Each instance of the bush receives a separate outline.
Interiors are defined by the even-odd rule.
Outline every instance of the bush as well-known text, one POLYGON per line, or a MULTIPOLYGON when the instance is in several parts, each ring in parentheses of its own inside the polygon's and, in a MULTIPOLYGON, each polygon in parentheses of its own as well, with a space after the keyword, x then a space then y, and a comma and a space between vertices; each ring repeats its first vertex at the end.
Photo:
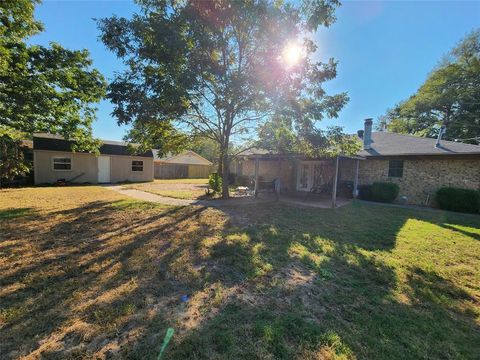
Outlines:
POLYGON ((222 190, 222 180, 221 176, 217 173, 211 173, 209 176, 208 185, 209 183, 209 188, 215 193, 220 193, 222 190))
POLYGON ((373 182, 371 189, 371 196, 373 201, 381 202, 386 203, 390 203, 395 200, 399 193, 399 187, 397 184, 386 182, 373 182))
POLYGON ((476 190, 467 189, 450 187, 443 187, 436 191, 436 199, 438 204, 441 209, 455 211, 459 212, 476 213, 480 212, 480 192, 476 190))
POLYGON ((371 201, 372 199, 372 195, 371 188, 372 190, 372 185, 362 185, 358 186, 358 198, 362 200, 371 201))

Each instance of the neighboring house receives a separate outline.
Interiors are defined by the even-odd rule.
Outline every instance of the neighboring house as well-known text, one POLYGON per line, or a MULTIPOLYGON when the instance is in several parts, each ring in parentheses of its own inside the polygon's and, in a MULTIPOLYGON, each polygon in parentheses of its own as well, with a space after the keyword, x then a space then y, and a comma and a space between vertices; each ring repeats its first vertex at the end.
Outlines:
MULTIPOLYGON (((370 184, 376 181, 385 181, 399 184, 400 192, 396 202, 421 205, 434 205, 434 194, 441 186, 449 186, 472 189, 480 189, 480 146, 443 140, 436 147, 436 139, 418 137, 385 132, 372 132, 372 120, 367 118, 364 130, 357 132, 363 144, 363 149, 354 157, 340 157, 338 163, 338 186, 341 194, 359 185, 370 184)), ((336 159, 309 159, 296 155, 281 155, 260 151, 251 151, 243 154, 232 167, 233 173, 253 178, 255 171, 255 161, 258 161, 258 174, 265 180, 280 179, 282 192, 312 191, 312 188, 331 185, 335 177, 336 159)))
POLYGON ((152 149, 154 157, 154 174, 155 178, 160 179, 196 178, 207 178, 212 171, 212 162, 209 161, 193 151, 185 151, 179 154, 173 156, 169 155, 162 158, 158 156, 158 149, 152 149))
POLYGON ((54 183, 60 180, 69 182, 82 183, 101 183, 134 182, 153 181, 153 155, 151 151, 135 155, 130 154, 127 142, 102 141, 99 155, 83 152, 75 152, 71 151, 72 142, 66 140, 60 136, 48 134, 34 134, 33 141, 33 156, 35 184, 54 183))

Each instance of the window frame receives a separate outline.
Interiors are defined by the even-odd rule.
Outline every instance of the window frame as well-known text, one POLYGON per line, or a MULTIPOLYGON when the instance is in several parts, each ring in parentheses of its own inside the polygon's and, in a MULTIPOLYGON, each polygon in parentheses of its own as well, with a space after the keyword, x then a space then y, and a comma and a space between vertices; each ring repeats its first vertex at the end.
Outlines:
MULTIPOLYGON (((72 171, 73 169, 73 157, 69 155, 66 155, 62 156, 53 156, 51 159, 51 167, 52 171, 59 172, 72 171), (69 159, 70 161, 70 168, 68 169, 56 169, 55 166, 55 160, 57 159, 69 159)), ((66 164, 65 162, 64 164, 66 164)))
POLYGON ((404 160, 400 160, 396 159, 398 160, 389 160, 388 167, 388 177, 391 178, 403 178, 404 170, 404 160), (401 166, 397 165, 401 163, 401 166), (395 163, 395 166, 391 166, 394 165, 395 163))
POLYGON ((144 160, 131 160, 131 172, 139 173, 140 172, 144 172, 144 160), (137 168, 141 167, 141 170, 134 170, 134 167, 138 167, 137 168), (134 166, 134 162, 140 162, 141 164, 142 165, 135 164, 134 166))

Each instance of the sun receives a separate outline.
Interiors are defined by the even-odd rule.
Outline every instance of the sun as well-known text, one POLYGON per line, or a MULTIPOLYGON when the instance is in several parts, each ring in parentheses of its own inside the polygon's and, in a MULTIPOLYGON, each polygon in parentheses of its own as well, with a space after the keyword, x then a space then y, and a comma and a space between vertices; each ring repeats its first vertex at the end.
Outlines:
POLYGON ((282 60, 287 67, 292 67, 298 64, 303 57, 305 56, 303 47, 296 43, 288 43, 284 48, 282 52, 282 57, 281 55, 282 60))

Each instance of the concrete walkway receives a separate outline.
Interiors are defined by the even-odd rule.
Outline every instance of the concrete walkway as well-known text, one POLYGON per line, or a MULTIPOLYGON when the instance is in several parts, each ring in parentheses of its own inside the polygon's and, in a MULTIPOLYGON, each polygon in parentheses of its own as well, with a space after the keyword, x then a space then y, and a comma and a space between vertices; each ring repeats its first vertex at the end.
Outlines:
MULTIPOLYGON (((331 199, 326 199, 304 200, 296 198, 281 196, 279 201, 281 202, 298 206, 305 207, 309 207, 325 209, 332 209, 331 199)), ((336 209, 351 203, 352 201, 351 199, 347 199, 337 198, 336 209)))
POLYGON ((121 185, 102 185, 106 188, 115 191, 119 193, 139 200, 152 202, 159 203, 167 205, 180 206, 196 205, 207 206, 211 206, 208 201, 185 199, 179 199, 157 195, 157 194, 150 193, 134 189, 127 188, 121 185))

